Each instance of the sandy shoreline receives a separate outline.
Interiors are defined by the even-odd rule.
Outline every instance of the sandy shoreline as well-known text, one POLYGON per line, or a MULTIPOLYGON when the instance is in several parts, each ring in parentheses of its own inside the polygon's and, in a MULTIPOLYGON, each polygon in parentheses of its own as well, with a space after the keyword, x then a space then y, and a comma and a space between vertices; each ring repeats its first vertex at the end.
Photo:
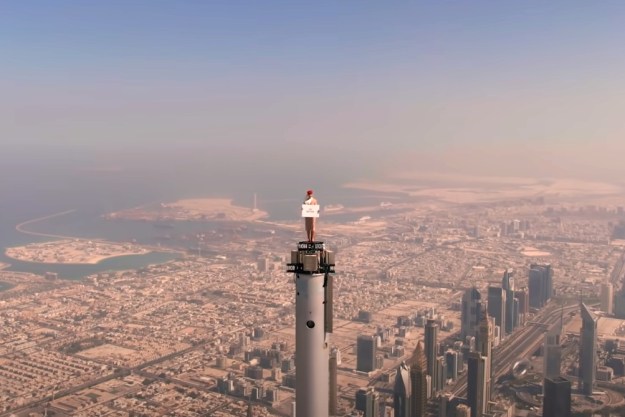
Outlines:
POLYGON ((416 197, 430 199, 442 202, 460 204, 482 202, 491 202, 512 199, 545 197, 560 200, 578 199, 582 197, 590 201, 616 205, 625 205, 625 196, 621 186, 604 182, 559 178, 540 179, 532 178, 506 177, 488 177, 445 175, 413 172, 393 176, 381 181, 358 181, 345 184, 345 188, 388 193, 399 193, 411 197, 416 197))
POLYGON ((133 253, 116 255, 105 257, 99 258, 95 260, 88 262, 50 262, 20 259, 12 257, 5 253, 7 257, 21 262, 25 262, 34 264, 38 264, 45 265, 43 264, 53 265, 76 266, 92 265, 96 265, 100 263, 109 259, 124 257, 129 256, 141 256, 146 254, 153 253, 153 250, 144 254, 137 254, 133 253))
POLYGON ((9 258, 24 262, 43 264, 74 265, 95 265, 107 259, 127 256, 144 255, 153 252, 153 250, 135 245, 102 241, 96 241, 77 239, 70 239, 47 242, 34 243, 23 246, 12 247, 5 250, 5 255, 9 258))
POLYGON ((148 221, 158 222, 181 221, 208 221, 254 221, 263 219, 268 217, 268 213, 264 211, 256 209, 234 205, 232 199, 220 198, 196 198, 194 199, 184 199, 169 203, 162 203, 157 205, 136 207, 107 214, 104 217, 111 220, 116 219, 148 221))

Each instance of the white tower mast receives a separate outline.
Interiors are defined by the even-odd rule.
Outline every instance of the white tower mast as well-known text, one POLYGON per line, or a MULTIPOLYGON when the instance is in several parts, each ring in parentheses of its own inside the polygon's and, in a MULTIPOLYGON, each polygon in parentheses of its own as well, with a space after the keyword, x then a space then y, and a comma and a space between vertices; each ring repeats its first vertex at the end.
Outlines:
MULTIPOLYGON (((296 295, 296 351, 295 355, 296 375, 296 417, 327 417, 329 413, 329 358, 330 346, 329 335, 332 331, 332 320, 333 308, 332 299, 333 279, 330 274, 334 273, 334 253, 325 249, 325 243, 303 241, 298 244, 297 250, 291 252, 291 262, 287 264, 287 272, 295 273, 296 295)), ((303 209, 302 215, 310 214, 309 207, 303 209)), ((316 211, 318 217, 318 205, 316 211)))

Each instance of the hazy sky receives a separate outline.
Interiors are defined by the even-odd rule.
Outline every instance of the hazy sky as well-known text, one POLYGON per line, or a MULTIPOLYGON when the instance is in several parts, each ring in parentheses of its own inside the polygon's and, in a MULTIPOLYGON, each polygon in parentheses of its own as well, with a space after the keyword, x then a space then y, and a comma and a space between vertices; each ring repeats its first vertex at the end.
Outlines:
POLYGON ((241 161, 260 159, 269 164, 293 156, 304 161, 330 160, 332 165, 359 170, 376 164, 376 172, 411 165, 429 170, 458 170, 478 173, 555 175, 624 173, 625 133, 625 2, 621 1, 460 1, 456 2, 282 1, 34 1, 8 0, 0 3, 0 143, 5 149, 19 147, 74 149, 77 154, 107 150, 104 155, 149 148, 155 153, 167 151, 180 158, 190 152, 210 152, 241 161))

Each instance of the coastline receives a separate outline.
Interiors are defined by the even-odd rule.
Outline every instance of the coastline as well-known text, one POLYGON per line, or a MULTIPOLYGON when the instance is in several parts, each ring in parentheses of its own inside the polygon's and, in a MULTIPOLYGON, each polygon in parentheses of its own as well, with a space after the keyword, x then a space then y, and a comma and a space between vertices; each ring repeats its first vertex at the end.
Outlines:
POLYGON ((234 205, 233 199, 225 198, 188 198, 166 203, 141 205, 137 207, 113 212, 101 216, 108 220, 128 220, 152 222, 206 221, 226 221, 251 222, 261 220, 269 217, 269 213, 258 209, 234 205))
MULTIPOLYGON (((127 253, 120 245, 120 250, 105 250, 112 255, 93 257, 90 262, 85 262, 89 257, 77 258, 67 253, 63 253, 68 262, 60 262, 52 258, 35 260, 26 255, 22 258, 13 256, 6 252, 12 246, 7 246, 0 254, 4 257, 0 265, 0 271, 29 273, 41 276, 48 272, 57 273, 61 278, 70 280, 81 279, 89 275, 104 271, 135 270, 148 266, 167 262, 184 256, 186 252, 170 248, 153 245, 140 245, 142 252, 127 253)), ((33 231, 29 229, 29 226, 46 220, 64 216, 77 212, 79 210, 73 209, 35 218, 24 221, 12 227, 17 233, 38 237, 49 238, 48 242, 43 242, 39 239, 27 240, 21 246, 45 244, 57 245, 64 240, 74 242, 91 242, 100 248, 102 244, 126 245, 125 240, 107 240, 103 238, 88 238, 33 231)))
MULTIPOLYGON (((134 257, 138 257, 143 256, 154 253, 157 253, 157 251, 149 250, 144 253, 124 253, 116 255, 103 257, 98 257, 97 260, 92 261, 88 262, 48 262, 31 260, 25 259, 21 259, 11 256, 5 251, 4 255, 8 258, 21 262, 22 262, 40 265, 63 266, 95 266, 100 264, 108 260, 112 260, 117 258, 134 257)), ((178 253, 173 251, 164 250, 158 252, 166 253, 178 253)))
POLYGON ((15 284, 8 282, 4 281, 0 281, 0 293, 4 291, 7 291, 15 287, 15 284))
POLYGON ((158 252, 154 251, 144 255, 132 255, 115 257, 106 259, 97 264, 51 264, 21 261, 16 261, 6 271, 12 273, 26 273, 41 276, 48 272, 52 272, 58 274, 59 279, 80 280, 91 275, 105 272, 118 271, 128 271, 137 270, 152 265, 157 265, 166 263, 184 257, 179 253, 162 251, 158 252))
POLYGON ((139 245, 127 242, 116 242, 99 239, 90 240, 81 238, 74 238, 70 239, 65 239, 31 243, 21 246, 16 246, 5 248, 4 256, 13 260, 25 262, 66 265, 66 264, 93 265, 110 258, 132 255, 142 255, 150 253, 152 250, 139 245))

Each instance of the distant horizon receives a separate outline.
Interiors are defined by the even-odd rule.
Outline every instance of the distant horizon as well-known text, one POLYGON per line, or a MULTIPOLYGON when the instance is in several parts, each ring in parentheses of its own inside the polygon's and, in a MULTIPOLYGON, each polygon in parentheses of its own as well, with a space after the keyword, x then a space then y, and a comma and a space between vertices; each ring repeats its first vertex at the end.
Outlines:
MULTIPOLYGON (((547 167, 534 173, 524 172, 511 162, 506 171, 500 171, 500 166, 507 164, 505 158, 489 167, 476 167, 469 163, 469 156, 463 159, 466 163, 453 164, 462 155, 457 151, 443 164, 440 155, 406 155, 402 158, 379 158, 379 164, 373 166, 369 163, 353 166, 347 171, 341 172, 342 159, 336 156, 315 159, 313 169, 303 169, 300 157, 285 158, 277 164, 263 163, 255 168, 250 179, 261 177, 277 179, 282 176, 286 179, 293 177, 293 172, 297 172, 303 183, 315 183, 315 173, 321 174, 322 181, 336 180, 338 185, 362 181, 405 181, 409 178, 424 181, 433 180, 453 183, 456 178, 461 183, 479 182, 504 183, 532 180, 539 181, 562 180, 574 180, 621 185, 625 185, 625 178, 616 174, 608 167, 603 171, 596 170, 592 173, 557 163, 550 167, 548 158, 543 159, 547 167), (412 158, 419 158, 427 163, 411 165, 405 162, 412 158)), ((64 170, 110 174, 136 173, 144 168, 148 173, 166 165, 169 170, 176 168, 182 181, 190 175, 199 175, 203 171, 214 175, 217 169, 223 169, 224 179, 233 172, 239 181, 243 181, 246 174, 245 158, 253 158, 251 151, 215 150, 209 146, 161 147, 156 149, 136 146, 90 149, 52 145, 39 145, 35 147, 10 146, 4 147, 5 169, 21 169, 30 165, 42 167, 46 166, 64 170), (243 158, 239 166, 238 158, 243 158)), ((268 157, 261 152, 253 152, 259 160, 268 157)), ((516 159, 517 165, 523 165, 524 159, 516 159)))
MULTIPOLYGON (((274 0, 257 4, 222 2, 155 2, 150 1, 91 3, 62 0, 50 5, 8 1, 1 6, 0 29, 3 63, 0 69, 0 139, 3 149, 42 149, 40 158, 71 162, 82 158, 106 167, 152 159, 199 173, 212 164, 225 180, 243 181, 239 172, 300 172, 304 183, 315 179, 314 171, 337 179, 380 178, 400 167, 475 175, 565 177, 611 180, 625 176, 621 155, 625 154, 625 128, 622 111, 625 106, 625 58, 621 52, 625 39, 621 18, 625 13, 624 2, 555 1, 548 3, 498 3, 486 0, 467 3, 382 4, 355 2, 325 2, 298 4, 274 0)), ((17 163, 0 154, 0 163, 17 163)))

